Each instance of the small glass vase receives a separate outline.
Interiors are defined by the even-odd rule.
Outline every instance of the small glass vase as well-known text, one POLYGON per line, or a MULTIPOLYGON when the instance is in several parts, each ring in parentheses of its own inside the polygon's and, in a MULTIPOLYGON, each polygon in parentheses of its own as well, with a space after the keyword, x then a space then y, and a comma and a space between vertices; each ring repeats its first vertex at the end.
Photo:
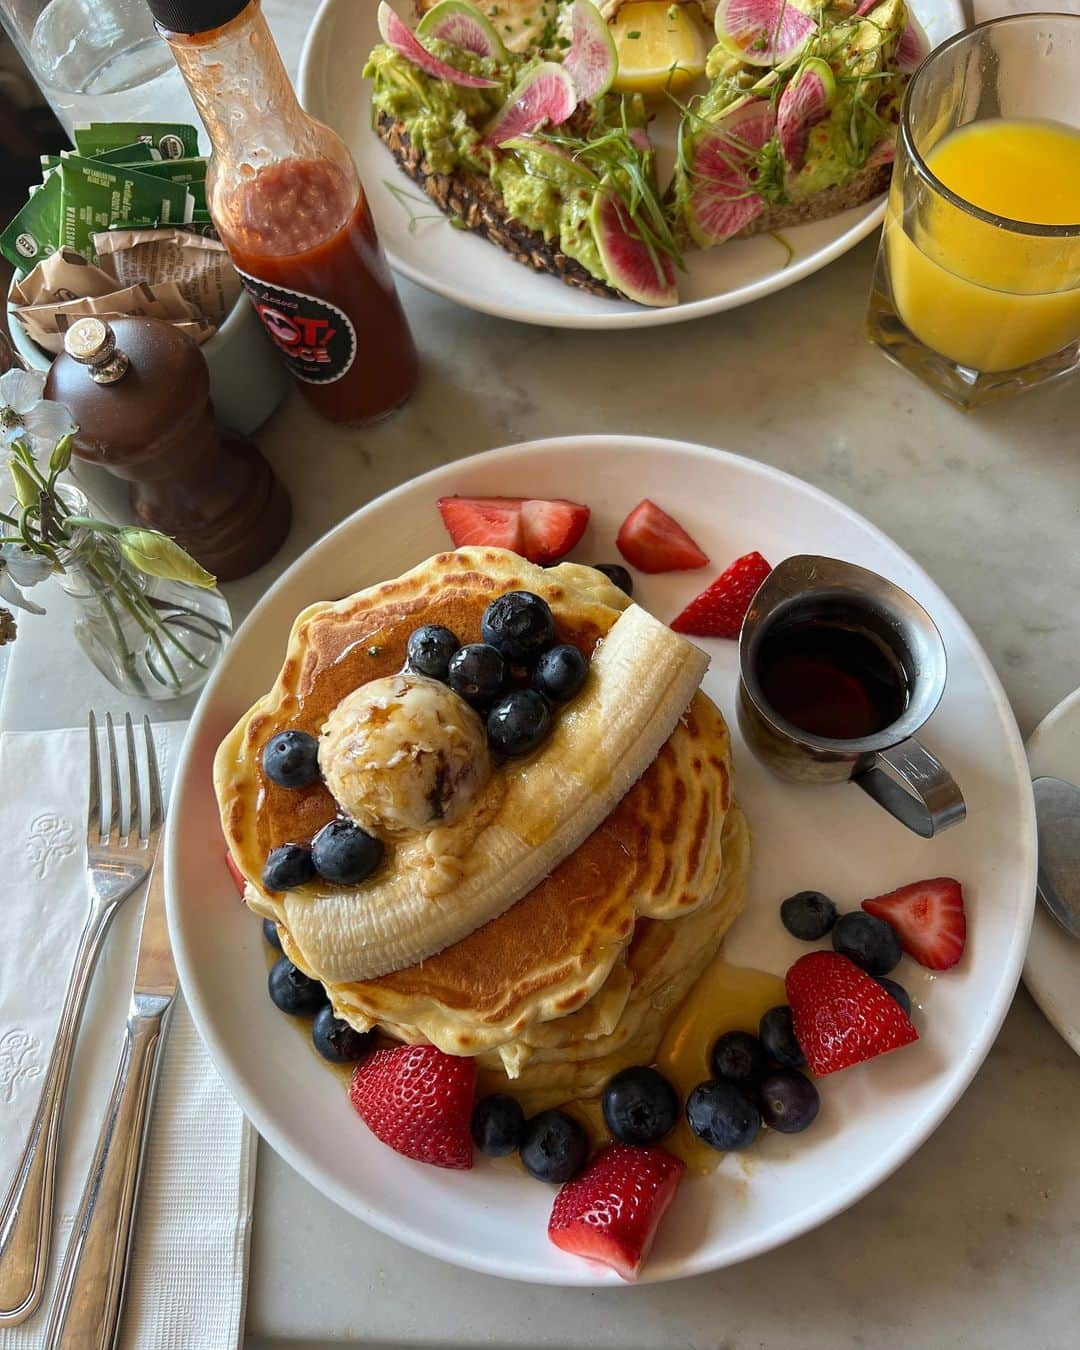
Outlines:
POLYGON ((60 586, 79 606, 74 632, 79 645, 104 677, 126 694, 152 700, 173 700, 198 690, 220 658, 233 630, 228 603, 217 588, 203 588, 184 582, 147 576, 131 566, 109 536, 76 529, 69 545, 58 552, 63 570, 56 573, 60 586))

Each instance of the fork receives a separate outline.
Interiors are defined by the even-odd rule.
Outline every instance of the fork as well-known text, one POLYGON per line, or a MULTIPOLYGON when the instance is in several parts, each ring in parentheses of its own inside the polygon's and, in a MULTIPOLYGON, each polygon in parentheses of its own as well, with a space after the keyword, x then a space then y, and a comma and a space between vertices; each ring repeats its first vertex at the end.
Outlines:
POLYGON ((45 1284, 52 1233, 52 1211, 60 1129, 75 1041, 97 958, 116 910, 148 874, 155 856, 161 828, 160 788, 155 764, 151 766, 145 793, 140 777, 131 716, 125 715, 127 785, 126 808, 122 798, 116 734, 111 714, 105 714, 109 816, 104 815, 102 792, 103 767, 99 765, 97 717, 89 713, 89 794, 87 817, 87 884, 90 901, 40 1098, 25 1149, 0 1212, 0 1326, 19 1324, 31 1316, 39 1305, 45 1284))

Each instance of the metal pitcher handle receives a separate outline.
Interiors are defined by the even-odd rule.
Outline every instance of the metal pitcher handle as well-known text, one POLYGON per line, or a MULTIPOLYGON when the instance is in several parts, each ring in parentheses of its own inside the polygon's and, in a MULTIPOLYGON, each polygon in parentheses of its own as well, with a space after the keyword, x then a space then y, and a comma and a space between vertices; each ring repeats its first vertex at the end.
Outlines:
POLYGON ((916 739, 911 738, 873 755, 869 767, 855 775, 852 780, 906 827, 922 837, 929 838, 966 819, 966 806, 958 785, 939 760, 916 739))

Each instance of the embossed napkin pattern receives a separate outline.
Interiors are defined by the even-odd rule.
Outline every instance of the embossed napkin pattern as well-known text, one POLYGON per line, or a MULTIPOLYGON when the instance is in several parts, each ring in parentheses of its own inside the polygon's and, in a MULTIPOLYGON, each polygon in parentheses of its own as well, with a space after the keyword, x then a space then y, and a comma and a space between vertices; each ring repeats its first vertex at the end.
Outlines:
MULTIPOLYGON (((121 1350, 227 1350, 241 1343, 255 1158, 255 1136, 212 1066, 180 997, 177 1001, 162 1062, 129 1281, 128 1300, 119 1343, 121 1350)), ((5 1194, 33 1118, 86 905, 83 875, 86 798, 86 733, 83 729, 0 735, 0 871, 4 920, 0 956, 0 1194, 5 1194)), ((33 1319, 17 1328, 0 1328, 0 1350, 36 1350, 43 1336, 47 1301, 73 1221, 119 1055, 134 966, 142 904, 141 889, 121 907, 105 945, 79 1038, 62 1136, 53 1250, 46 1301, 33 1319)), ((164 782, 170 782, 185 728, 178 723, 155 728, 164 782)))

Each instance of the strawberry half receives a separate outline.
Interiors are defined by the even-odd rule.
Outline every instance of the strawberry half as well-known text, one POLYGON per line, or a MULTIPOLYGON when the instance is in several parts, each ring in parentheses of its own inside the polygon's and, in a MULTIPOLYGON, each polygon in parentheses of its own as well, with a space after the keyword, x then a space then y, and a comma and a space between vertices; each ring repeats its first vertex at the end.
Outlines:
POLYGON ((449 1056, 429 1044, 379 1050, 355 1068, 350 1087, 351 1104, 378 1139, 406 1157, 440 1167, 463 1170, 472 1168, 473 1154, 470 1127, 477 1066, 473 1058, 449 1056))
POLYGON ((884 895, 862 901, 862 908, 890 924, 896 931, 904 951, 920 964, 932 970, 949 969, 959 961, 964 951, 966 936, 966 922, 961 884, 949 877, 940 877, 909 884, 884 895))
POLYGON ((846 957, 834 952, 815 951, 799 959, 787 972, 785 983, 796 1038, 814 1075, 821 1077, 888 1052, 919 1039, 917 1032, 897 1001, 878 983, 846 957))
POLYGON ((761 553, 755 551, 742 556, 734 562, 704 591, 691 601, 670 625, 674 631, 689 635, 734 639, 739 637, 741 627, 754 595, 772 569, 761 553))
POLYGON ((555 1199, 548 1226, 549 1239, 563 1251, 611 1266, 624 1280, 635 1280, 651 1248, 659 1222, 671 1202, 685 1170, 685 1163, 656 1146, 643 1147, 616 1143, 601 1150, 578 1177, 564 1184, 555 1199))
POLYGON ((523 549, 523 534, 521 522, 521 510, 524 499, 501 497, 442 497, 437 503, 443 521, 455 547, 475 546, 504 548, 521 553, 523 549))
POLYGON ((242 900, 245 896, 246 880, 230 851, 226 849, 225 854, 225 859, 227 867, 242 900))
POLYGON ((590 517, 590 509, 582 504, 563 499, 532 499, 501 497, 443 497, 436 503, 455 547, 477 546, 507 548, 540 565, 557 561, 571 551, 584 534, 590 517))
POLYGON ((657 573, 678 570, 693 570, 708 565, 709 559, 687 532, 669 515, 649 499, 645 499, 629 513, 620 528, 616 542, 620 553, 638 570, 648 573, 657 573))
POLYGON ((590 510, 587 506, 567 500, 526 499, 521 508, 521 522, 524 538, 524 553, 527 559, 539 565, 555 562, 569 553, 581 539, 589 522, 590 510))

